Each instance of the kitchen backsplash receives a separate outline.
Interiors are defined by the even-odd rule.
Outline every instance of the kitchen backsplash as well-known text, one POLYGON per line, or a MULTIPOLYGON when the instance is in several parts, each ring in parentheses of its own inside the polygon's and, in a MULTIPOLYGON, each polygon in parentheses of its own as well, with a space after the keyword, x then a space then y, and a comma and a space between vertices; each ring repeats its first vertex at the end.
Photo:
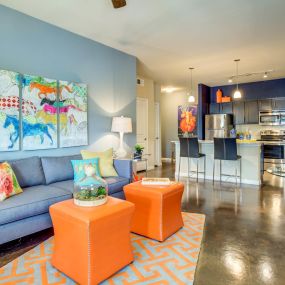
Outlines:
POLYGON ((256 124, 251 124, 247 125, 237 125, 236 128, 237 133, 242 132, 244 133, 250 131, 253 139, 259 139, 260 137, 260 132, 263 130, 285 130, 285 126, 263 126, 256 124))

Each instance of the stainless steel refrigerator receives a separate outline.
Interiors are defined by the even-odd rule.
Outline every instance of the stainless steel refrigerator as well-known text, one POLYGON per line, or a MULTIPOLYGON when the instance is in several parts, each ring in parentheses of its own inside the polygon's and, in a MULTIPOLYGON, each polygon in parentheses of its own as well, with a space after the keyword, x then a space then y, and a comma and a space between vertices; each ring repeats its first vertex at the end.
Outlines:
POLYGON ((230 114, 214 114, 212 115, 205 115, 205 139, 208 140, 213 140, 214 137, 221 138, 225 138, 230 137, 230 131, 233 127, 233 116, 230 114))

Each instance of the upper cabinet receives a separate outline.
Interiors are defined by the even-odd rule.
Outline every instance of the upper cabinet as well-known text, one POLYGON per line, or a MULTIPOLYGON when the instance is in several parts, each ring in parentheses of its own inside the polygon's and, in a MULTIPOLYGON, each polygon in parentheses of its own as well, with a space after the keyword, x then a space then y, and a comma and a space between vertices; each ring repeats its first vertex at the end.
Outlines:
POLYGON ((278 110, 285 110, 285 97, 283 98, 267 99, 253 100, 239 101, 235 101, 228 103, 211 103, 209 106, 209 114, 233 114, 234 124, 238 125, 239 124, 259 124, 259 111, 278 110))
POLYGON ((285 98, 277 98, 272 100, 273 102, 273 109, 278 110, 285 110, 285 98))
POLYGON ((227 103, 221 103, 220 106, 221 104, 220 109, 220 113, 223 114, 233 114, 233 103, 231 102, 227 103))
POLYGON ((233 112, 233 106, 232 102, 228 102, 230 103, 211 103, 209 107, 209 113, 212 114, 232 114, 233 112))
POLYGON ((245 122, 245 103, 242 101, 236 101, 234 102, 233 103, 233 115, 234 123, 235 125, 244 124, 245 122))
POLYGON ((244 112, 245 116, 245 124, 258 124, 259 122, 259 105, 257 100, 252 100, 254 101, 246 101, 244 102, 245 110, 244 112))
POLYGON ((222 104, 216 103, 211 103, 209 106, 209 113, 212 114, 220 114, 220 105, 222 104))
POLYGON ((273 109, 273 105, 272 107, 273 100, 271 99, 262 99, 264 100, 260 100, 258 101, 259 105, 259 111, 266 111, 271 110, 273 109))

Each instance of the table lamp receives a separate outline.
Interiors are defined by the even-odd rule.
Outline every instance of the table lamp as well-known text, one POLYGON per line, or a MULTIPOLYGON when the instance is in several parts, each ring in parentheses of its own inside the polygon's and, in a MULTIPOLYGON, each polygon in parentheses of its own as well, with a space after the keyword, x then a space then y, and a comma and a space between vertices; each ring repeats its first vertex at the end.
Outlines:
POLYGON ((131 118, 120 116, 122 117, 113 117, 112 122, 112 127, 111 131, 114 132, 119 132, 120 136, 120 143, 119 147, 116 152, 116 157, 119 158, 125 158, 127 154, 127 152, 124 147, 123 141, 124 133, 131 133, 132 131, 132 122, 131 118))

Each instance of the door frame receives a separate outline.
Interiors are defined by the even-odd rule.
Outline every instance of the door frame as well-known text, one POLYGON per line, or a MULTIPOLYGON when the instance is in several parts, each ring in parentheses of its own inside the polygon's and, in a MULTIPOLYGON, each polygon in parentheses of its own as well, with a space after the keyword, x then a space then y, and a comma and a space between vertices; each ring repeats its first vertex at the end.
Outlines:
MULTIPOLYGON (((137 97, 136 99, 136 103, 140 102, 144 102, 146 105, 146 121, 147 119, 146 126, 146 141, 147 151, 149 154, 149 125, 148 127, 149 119, 149 111, 148 102, 149 102, 148 98, 141 97, 137 97)), ((137 132, 136 135, 136 143, 138 143, 137 136, 137 132)), ((149 164, 147 164, 148 168, 149 171, 150 169, 149 164)), ((137 118, 137 123, 138 121, 138 116, 136 116, 137 118)), ((136 128, 138 131, 137 125, 136 128)), ((145 165, 144 162, 143 164, 145 165)), ((147 156, 146 158, 148 158, 147 156)))
POLYGON ((155 118, 155 158, 154 165, 156 166, 160 166, 162 165, 161 148, 161 119, 160 108, 160 104, 159 102, 155 102, 154 104, 155 118), (157 131, 158 132, 159 144, 157 141, 157 131))

